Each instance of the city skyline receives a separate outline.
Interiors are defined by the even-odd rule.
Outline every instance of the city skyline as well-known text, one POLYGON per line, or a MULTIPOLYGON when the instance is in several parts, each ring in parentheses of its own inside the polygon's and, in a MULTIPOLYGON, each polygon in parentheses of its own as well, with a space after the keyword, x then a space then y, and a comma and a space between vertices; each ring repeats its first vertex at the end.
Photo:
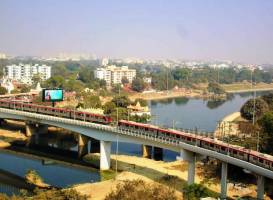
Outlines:
POLYGON ((94 53, 99 57, 122 58, 131 57, 145 59, 180 59, 203 60, 230 60, 238 62, 257 63, 273 63, 273 58, 270 54, 273 50, 273 17, 271 13, 273 2, 252 0, 233 1, 217 1, 213 0, 203 1, 173 1, 169 3, 162 1, 140 1, 136 2, 108 1, 67 1, 18 1, 14 0, 8 1, 2 0, 0 4, 0 22, 2 26, 0 30, 0 51, 9 55, 42 56, 52 56, 60 52, 75 53, 94 53))

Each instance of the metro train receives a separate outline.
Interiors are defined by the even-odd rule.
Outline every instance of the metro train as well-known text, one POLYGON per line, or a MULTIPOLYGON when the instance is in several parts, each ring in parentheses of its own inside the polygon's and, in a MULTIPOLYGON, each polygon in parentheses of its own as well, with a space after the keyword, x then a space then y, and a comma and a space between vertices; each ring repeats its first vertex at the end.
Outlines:
POLYGON ((0 101, 0 107, 25 111, 43 114, 60 117, 73 119, 91 122, 106 124, 110 124, 112 121, 111 117, 104 115, 97 114, 86 112, 70 110, 71 109, 60 108, 45 106, 34 104, 25 103, 1 100, 0 101))
POLYGON ((152 136, 156 135, 157 138, 162 139, 164 138, 167 141, 171 141, 182 142, 198 146, 202 148, 218 152, 222 154, 228 155, 232 157, 237 158, 273 171, 273 156, 265 154, 238 146, 225 143, 216 139, 212 139, 207 137, 191 134, 176 130, 170 129, 163 129, 159 127, 153 125, 145 124, 129 121, 124 120, 120 120, 118 124, 121 129, 127 131, 137 131, 144 132, 148 136, 152 136))
MULTIPOLYGON (((129 121, 123 120, 119 120, 118 125, 121 130, 135 132, 145 132, 146 136, 156 137, 167 141, 182 142, 198 146, 202 148, 218 152, 222 154, 228 155, 232 157, 237 158, 273 171, 273 156, 265 154, 238 146, 225 143, 216 139, 213 139, 206 137, 180 131, 171 129, 164 129, 157 126, 129 121)), ((54 116, 67 118, 90 122, 104 124, 111 124, 112 120, 110 116, 96 114, 87 112, 77 111, 72 110, 68 109, 51 107, 47 106, 43 106, 35 104, 24 103, 2 100, 0 100, 0 107, 25 111, 49 115, 54 116)))

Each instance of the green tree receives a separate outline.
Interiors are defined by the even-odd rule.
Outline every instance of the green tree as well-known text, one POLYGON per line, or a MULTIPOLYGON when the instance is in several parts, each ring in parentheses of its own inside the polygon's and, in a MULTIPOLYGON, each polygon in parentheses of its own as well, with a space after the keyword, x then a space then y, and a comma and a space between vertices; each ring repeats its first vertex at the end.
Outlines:
POLYGON ((147 100, 139 98, 135 99, 134 105, 138 104, 136 103, 139 102, 141 106, 148 106, 148 104, 147 100))
POLYGON ((32 78, 32 85, 35 86, 38 84, 36 83, 41 83, 42 81, 41 74, 37 73, 38 74, 34 74, 32 78))
POLYGON ((64 77, 57 75, 59 76, 54 76, 48 79, 45 83, 45 87, 52 88, 63 88, 65 81, 64 77))
POLYGON ((273 93, 268 93, 270 94, 263 95, 261 98, 267 103, 271 110, 272 108, 273 110, 273 93))
POLYGON ((190 200, 199 200, 201 198, 212 196, 212 193, 205 187, 199 184, 190 184, 192 185, 188 185, 183 188, 183 199, 190 200))
POLYGON ((112 92, 113 92, 117 94, 119 94, 122 90, 121 84, 115 84, 112 88, 112 92))
POLYGON ((145 89, 145 83, 142 78, 135 78, 132 82, 132 88, 134 91, 141 92, 145 89))
POLYGON ((176 68, 173 72, 172 70, 172 74, 175 80, 189 80, 189 78, 191 74, 191 70, 187 68, 176 68))
POLYGON ((17 89, 15 89, 11 91, 11 94, 17 94, 21 92, 17 89))
POLYGON ((123 76, 121 81, 123 85, 126 84, 127 84, 129 83, 129 79, 128 81, 127 77, 124 76, 124 78, 123 76))
POLYGON ((83 99, 84 107, 87 108, 100 108, 102 107, 101 102, 99 96, 94 95, 84 94, 83 99))
POLYGON ((122 107, 127 108, 128 104, 129 106, 131 102, 130 101, 128 97, 129 96, 123 95, 116 95, 112 100, 112 101, 116 106, 117 107, 122 107))
MULTIPOLYGON (((240 111, 241 115, 244 119, 251 120, 253 119, 254 109, 254 99, 250 99, 241 107, 240 111)), ((256 120, 261 117, 264 112, 268 111, 268 109, 269 109, 267 104, 264 100, 260 98, 256 98, 255 103, 255 118, 256 120)))
POLYGON ((27 85, 22 85, 21 89, 20 90, 21 93, 26 93, 30 92, 30 87, 27 85))
POLYGON ((273 154, 273 145, 272 147, 273 141, 273 111, 265 113, 259 120, 258 123, 260 125, 262 133, 261 134, 260 145, 261 143, 261 151, 269 154, 273 154))
POLYGON ((116 108, 116 104, 112 102, 109 102, 105 103, 103 107, 104 111, 104 114, 107 114, 108 115, 114 112, 115 112, 116 108))
POLYGON ((217 83, 213 82, 214 83, 209 83, 208 87, 208 91, 215 94, 224 94, 225 92, 223 88, 217 83))
POLYGON ((0 87, 0 95, 3 95, 7 93, 7 89, 1 86, 0 87))

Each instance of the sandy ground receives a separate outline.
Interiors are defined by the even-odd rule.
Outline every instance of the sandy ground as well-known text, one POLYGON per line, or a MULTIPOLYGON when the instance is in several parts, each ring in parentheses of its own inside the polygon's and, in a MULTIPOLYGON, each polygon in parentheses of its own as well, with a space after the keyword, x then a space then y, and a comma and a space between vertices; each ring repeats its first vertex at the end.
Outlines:
POLYGON ((24 123, 15 121, 7 120, 7 123, 2 124, 0 127, 0 148, 6 148, 10 146, 10 143, 1 139, 1 138, 5 138, 11 140, 26 140, 27 138, 24 133, 23 133, 21 129, 19 131, 18 128, 19 127, 23 128, 22 127, 24 123))
MULTIPOLYGON (((149 182, 154 181, 159 182, 164 176, 169 175, 176 176, 180 181, 181 187, 177 192, 181 198, 182 194, 181 192, 184 184, 187 179, 187 164, 182 161, 178 161, 166 163, 166 162, 137 157, 133 156, 121 155, 117 156, 118 164, 118 169, 124 171, 119 174, 115 180, 111 180, 95 183, 89 183, 81 184, 74 187, 79 192, 88 196, 95 200, 100 200, 104 199, 107 194, 116 187, 117 184, 123 180, 142 179, 149 182)), ((255 192, 256 186, 252 185, 244 186, 235 185, 232 183, 228 183, 228 194, 230 197, 238 195, 250 195, 256 196, 255 192)), ((196 169, 196 175, 195 182, 200 183, 203 179, 205 173, 200 163, 198 163, 196 169)), ((220 192, 220 180, 212 180, 214 181, 207 182, 206 186, 211 190, 216 192, 220 192)), ((111 157, 112 161, 112 166, 114 166, 116 157, 115 155, 111 157)))
POLYGON ((0 148, 6 148, 10 146, 10 143, 0 140, 0 148))

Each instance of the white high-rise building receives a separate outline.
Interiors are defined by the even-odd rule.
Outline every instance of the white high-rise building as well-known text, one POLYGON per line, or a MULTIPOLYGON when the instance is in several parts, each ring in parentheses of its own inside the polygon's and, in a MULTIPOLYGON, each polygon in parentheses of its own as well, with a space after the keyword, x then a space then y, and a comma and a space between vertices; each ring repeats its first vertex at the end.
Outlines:
POLYGON ((46 80, 50 78, 51 76, 51 66, 44 65, 40 65, 36 64, 35 65, 25 64, 20 64, 18 65, 10 65, 5 67, 4 70, 4 74, 7 78, 21 82, 27 84, 31 84, 32 82, 32 78, 35 74, 39 74, 42 80, 46 80))
POLYGON ((103 68, 97 68, 95 71, 95 78, 101 79, 105 80, 108 86, 110 86, 114 84, 118 84, 122 83, 122 78, 125 77, 126 77, 131 84, 132 80, 136 77, 136 70, 134 69, 128 69, 128 66, 116 67, 118 66, 113 65, 103 68))

